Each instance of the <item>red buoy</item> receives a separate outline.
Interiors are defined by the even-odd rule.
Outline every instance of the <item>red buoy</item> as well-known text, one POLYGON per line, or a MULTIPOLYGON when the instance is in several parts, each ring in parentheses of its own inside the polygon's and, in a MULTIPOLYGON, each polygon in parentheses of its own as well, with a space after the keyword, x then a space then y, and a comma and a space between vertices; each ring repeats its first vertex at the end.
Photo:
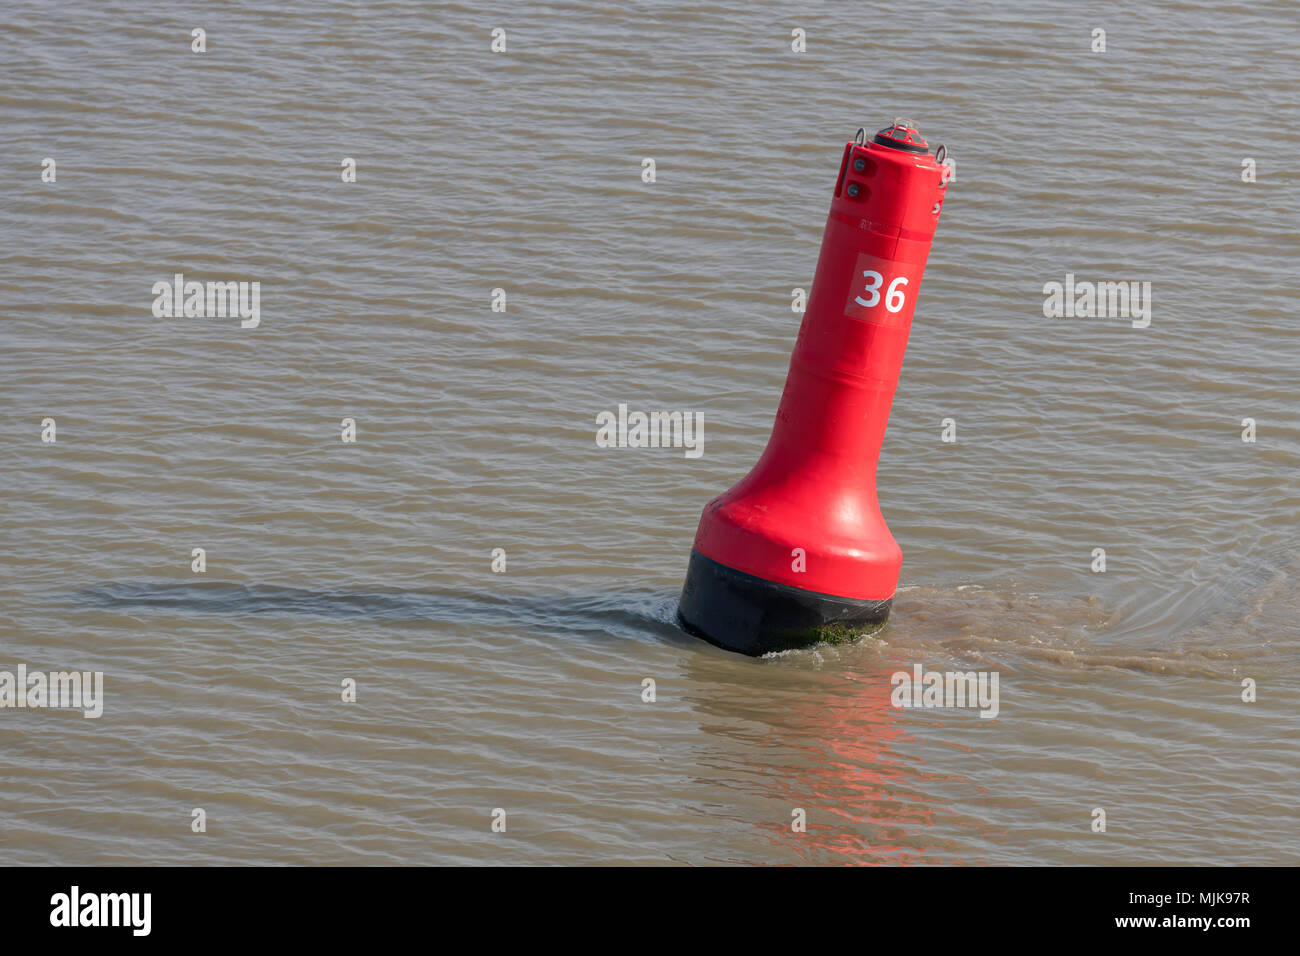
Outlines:
POLYGON ((906 345, 914 306, 946 189, 943 146, 935 156, 912 123, 900 119, 867 142, 864 132, 845 146, 814 279, 771 437, 761 459, 743 480, 705 506, 694 543, 678 613, 687 630, 725 648, 753 655, 855 636, 887 619, 898 580, 902 555, 879 510, 876 489, 877 461, 906 345))

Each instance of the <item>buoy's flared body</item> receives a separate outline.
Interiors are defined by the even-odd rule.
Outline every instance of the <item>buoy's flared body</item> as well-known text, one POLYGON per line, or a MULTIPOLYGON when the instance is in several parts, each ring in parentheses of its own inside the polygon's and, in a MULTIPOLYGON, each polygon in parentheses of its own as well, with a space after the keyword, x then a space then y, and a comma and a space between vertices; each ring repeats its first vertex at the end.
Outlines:
POLYGON ((914 129, 897 125, 878 134, 873 142, 846 144, 814 280, 771 437, 761 459, 742 481, 704 506, 679 607, 679 617, 686 629, 721 647, 751 655, 852 638, 883 624, 893 603, 902 555, 880 512, 876 496, 876 465, 910 329, 913 308, 945 191, 944 171, 914 129))

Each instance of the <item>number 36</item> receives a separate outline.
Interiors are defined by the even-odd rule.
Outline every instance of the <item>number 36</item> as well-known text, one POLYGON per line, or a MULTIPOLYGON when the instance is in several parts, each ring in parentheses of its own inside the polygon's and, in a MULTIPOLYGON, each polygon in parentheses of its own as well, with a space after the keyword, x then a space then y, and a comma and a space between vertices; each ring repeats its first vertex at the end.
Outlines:
MULTIPOLYGON (((868 281, 864 290, 871 296, 868 300, 859 295, 854 300, 858 305, 867 308, 877 305, 881 297, 879 291, 885 279, 881 273, 873 270, 864 270, 863 275, 868 281)), ((885 302, 885 308, 892 313, 898 313, 904 305, 904 293, 900 287, 908 284, 907 276, 898 276, 891 281, 886 291, 885 302)))

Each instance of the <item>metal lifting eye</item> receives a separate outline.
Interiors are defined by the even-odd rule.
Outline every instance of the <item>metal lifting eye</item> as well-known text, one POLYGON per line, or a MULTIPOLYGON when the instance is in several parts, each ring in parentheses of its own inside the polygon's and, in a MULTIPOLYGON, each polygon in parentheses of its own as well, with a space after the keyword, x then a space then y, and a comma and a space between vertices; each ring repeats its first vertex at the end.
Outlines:
POLYGON ((939 144, 936 150, 935 157, 935 162, 941 165, 944 161, 946 157, 946 148, 943 144, 939 144))
POLYGON ((860 146, 865 144, 866 138, 866 129, 860 127, 854 137, 854 143, 860 146))

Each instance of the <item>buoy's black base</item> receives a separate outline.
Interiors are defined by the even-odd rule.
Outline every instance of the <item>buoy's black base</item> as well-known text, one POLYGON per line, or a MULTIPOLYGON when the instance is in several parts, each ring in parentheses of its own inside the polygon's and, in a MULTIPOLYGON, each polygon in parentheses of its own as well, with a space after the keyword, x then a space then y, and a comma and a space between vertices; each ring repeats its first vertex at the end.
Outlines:
POLYGON ((775 583, 728 567, 692 550, 678 611, 679 620, 687 631, 725 649, 754 656, 821 643, 844 643, 885 624, 893 600, 863 600, 834 596, 775 583))

